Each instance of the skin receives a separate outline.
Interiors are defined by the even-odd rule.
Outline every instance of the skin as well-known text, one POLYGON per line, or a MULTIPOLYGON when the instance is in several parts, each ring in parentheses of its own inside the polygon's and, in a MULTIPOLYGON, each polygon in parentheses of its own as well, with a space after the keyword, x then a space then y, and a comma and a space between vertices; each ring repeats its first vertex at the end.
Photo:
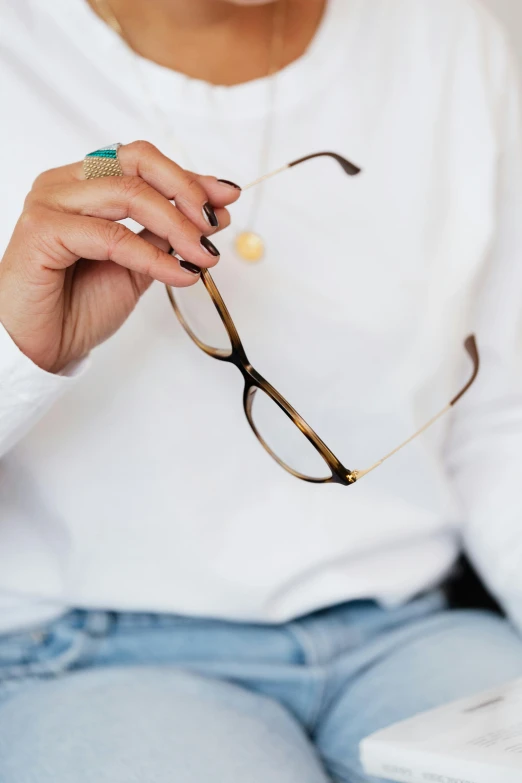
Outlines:
MULTIPOLYGON (((241 190, 219 182, 215 177, 203 176, 184 170, 149 143, 140 140, 121 147, 118 153, 124 176, 85 180, 81 161, 42 173, 33 184, 0 266, 0 320, 20 350, 45 371, 58 372, 112 335, 124 322, 154 279, 180 288, 194 284, 200 276, 185 270, 167 251, 171 245, 185 259, 198 267, 212 267, 220 259, 203 248, 200 237, 211 235, 231 222, 227 207, 239 198, 241 190), (206 202, 213 206, 220 227, 210 226, 201 209, 206 202), (116 221, 130 217, 145 228, 138 236, 116 221)), ((183 73, 213 83, 232 84, 266 76, 274 0, 130 0, 113 0, 111 5, 131 46, 140 54, 183 73), (235 57, 222 56, 234 48, 235 57)), ((290 62, 305 51, 320 21, 326 0, 287 0, 284 63, 290 62)))
MULTIPOLYGON (((189 77, 206 81, 213 84, 231 85, 245 82, 265 76, 268 70, 270 55, 270 44, 275 6, 279 0, 264 2, 246 0, 146 0, 109 0, 111 8, 122 26, 126 38, 134 50, 142 56, 168 68, 184 73, 189 77)), ((304 53, 314 35, 324 10, 326 0, 285 0, 284 52, 280 66, 284 67, 304 53)), ((89 0, 92 7, 96 10, 94 0, 89 0)))

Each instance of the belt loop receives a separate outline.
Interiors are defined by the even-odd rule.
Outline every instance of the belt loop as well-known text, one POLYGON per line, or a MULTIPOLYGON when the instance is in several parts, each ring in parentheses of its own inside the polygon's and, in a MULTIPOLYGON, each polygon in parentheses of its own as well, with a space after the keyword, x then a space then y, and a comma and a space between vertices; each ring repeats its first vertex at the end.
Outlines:
POLYGON ((115 623, 116 619, 116 613, 112 612, 95 610, 97 611, 88 611, 86 615, 84 628, 86 633, 92 637, 97 638, 106 636, 115 623))

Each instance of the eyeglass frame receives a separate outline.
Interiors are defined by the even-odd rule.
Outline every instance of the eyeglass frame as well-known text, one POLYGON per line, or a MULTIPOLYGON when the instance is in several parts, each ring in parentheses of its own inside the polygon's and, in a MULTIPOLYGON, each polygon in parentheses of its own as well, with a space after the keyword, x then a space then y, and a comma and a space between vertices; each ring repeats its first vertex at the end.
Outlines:
MULTIPOLYGON (((252 431, 268 454, 284 469, 298 479, 315 484, 337 483, 349 487, 374 470, 423 433, 445 414, 450 411, 469 389, 477 378, 480 366, 480 359, 475 336, 471 335, 466 338, 464 346, 473 363, 472 375, 467 382, 447 405, 411 436, 392 451, 366 469, 349 471, 304 419, 277 390, 251 365, 231 315, 208 269, 202 268, 200 278, 211 298, 231 342, 231 350, 215 348, 202 341, 191 328, 177 303, 171 286, 165 286, 170 303, 183 328, 196 345, 208 355, 217 360, 233 364, 241 373, 244 379, 243 406, 245 414, 252 431), (260 433, 254 421, 252 410, 255 396, 258 390, 262 391, 281 409, 312 445, 329 468, 331 475, 323 478, 308 476, 295 470, 284 462, 270 447, 260 433)), ((298 159, 276 170, 265 175, 243 187, 242 191, 301 163, 320 157, 330 157, 337 161, 348 175, 355 176, 362 170, 339 154, 332 152, 318 152, 298 159)), ((172 248, 171 253, 176 254, 172 248)))

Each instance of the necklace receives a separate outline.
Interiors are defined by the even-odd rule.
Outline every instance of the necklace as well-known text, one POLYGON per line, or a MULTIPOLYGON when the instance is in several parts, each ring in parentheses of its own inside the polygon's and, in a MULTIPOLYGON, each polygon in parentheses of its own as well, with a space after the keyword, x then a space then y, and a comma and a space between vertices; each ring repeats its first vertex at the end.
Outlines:
MULTIPOLYGON (((263 173, 269 170, 270 152, 273 136, 273 122, 277 82, 276 75, 281 66, 284 47, 284 37, 287 0, 278 0, 274 5, 269 53, 269 65, 267 73, 267 111, 263 130, 259 160, 259 179, 255 182, 263 182, 263 173)), ((100 17, 115 31, 125 44, 131 56, 132 65, 146 101, 158 119, 161 127, 174 148, 182 146, 171 130, 170 122, 159 104, 151 95, 146 83, 135 52, 132 48, 119 21, 107 0, 93 0, 100 17)), ((244 261, 250 263, 259 262, 265 256, 266 247, 262 236, 255 230, 263 195, 262 183, 254 192, 245 228, 236 235, 234 243, 236 254, 244 261)), ((189 157, 184 150, 187 161, 189 157)))

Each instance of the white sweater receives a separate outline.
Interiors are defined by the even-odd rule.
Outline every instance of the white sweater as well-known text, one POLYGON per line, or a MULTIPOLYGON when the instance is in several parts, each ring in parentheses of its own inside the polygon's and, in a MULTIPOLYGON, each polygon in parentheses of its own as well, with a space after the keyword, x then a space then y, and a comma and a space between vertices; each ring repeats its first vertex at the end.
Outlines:
MULTIPOLYGON (((240 373, 203 355, 181 330, 160 284, 153 285, 122 329, 65 377, 46 374, 21 354, 4 331, 0 335, 0 622, 3 630, 39 622, 72 607, 162 611, 274 623, 336 602, 368 596, 391 606, 441 581, 455 561, 462 543, 514 620, 522 626, 522 312, 521 141, 516 82, 502 35, 484 11, 470 0, 332 0, 308 53, 278 75, 270 169, 315 150, 332 149, 361 165, 363 174, 350 180, 331 161, 312 161, 266 184, 256 227, 265 238, 268 256, 260 265, 247 266, 233 254, 233 234, 248 223, 250 192, 233 207, 234 227, 215 238, 223 256, 215 275, 254 366, 282 392, 349 468, 363 468, 388 452, 449 401, 469 371, 461 341, 475 331, 483 362, 477 385, 447 419, 355 486, 309 485, 284 472, 260 447, 244 419, 240 373)), ((146 90, 164 109, 178 144, 164 137, 121 41, 94 16, 84 0, 3 0, 0 6, 1 245, 5 247, 33 177, 46 168, 80 159, 87 152, 111 142, 148 138, 181 163, 243 184, 257 176, 268 95, 265 79, 229 88, 209 86, 142 60, 139 65, 146 90)))

